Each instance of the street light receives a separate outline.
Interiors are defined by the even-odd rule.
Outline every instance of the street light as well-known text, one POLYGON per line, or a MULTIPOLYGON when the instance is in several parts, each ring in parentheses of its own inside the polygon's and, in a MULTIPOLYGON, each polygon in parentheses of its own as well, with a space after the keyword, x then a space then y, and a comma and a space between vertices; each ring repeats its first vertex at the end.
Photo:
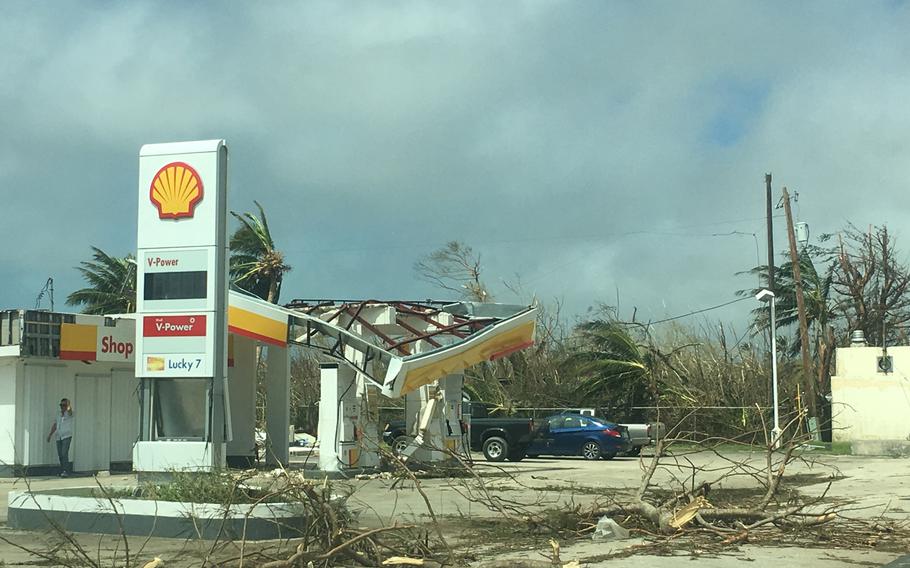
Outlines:
POLYGON ((773 415, 772 446, 775 448, 779 447, 781 432, 779 418, 777 365, 776 338, 775 294, 768 289, 763 289, 754 297, 758 300, 764 302, 770 302, 770 316, 771 336, 772 358, 772 371, 773 415))

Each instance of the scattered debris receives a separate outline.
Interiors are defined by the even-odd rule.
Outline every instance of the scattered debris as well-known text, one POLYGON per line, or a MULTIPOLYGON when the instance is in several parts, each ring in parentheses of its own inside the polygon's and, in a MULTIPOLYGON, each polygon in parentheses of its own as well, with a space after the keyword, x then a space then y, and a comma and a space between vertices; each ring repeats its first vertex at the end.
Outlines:
POLYGON ((393 556, 383 561, 382 564, 384 566, 399 566, 403 565, 412 566, 424 566, 424 560, 415 558, 393 556))
POLYGON ((604 516, 599 519, 592 535, 592 540, 619 540, 629 538, 630 534, 628 530, 624 528, 611 518, 604 516))
POLYGON ((354 479, 359 480, 373 480, 377 479, 390 480, 394 478, 393 472, 388 471, 383 471, 383 472, 367 474, 358 474, 354 476, 354 479))
POLYGON ((682 528, 697 516, 700 510, 706 508, 713 508, 703 495, 698 497, 674 513, 674 515, 669 524, 673 528, 678 529, 682 528))

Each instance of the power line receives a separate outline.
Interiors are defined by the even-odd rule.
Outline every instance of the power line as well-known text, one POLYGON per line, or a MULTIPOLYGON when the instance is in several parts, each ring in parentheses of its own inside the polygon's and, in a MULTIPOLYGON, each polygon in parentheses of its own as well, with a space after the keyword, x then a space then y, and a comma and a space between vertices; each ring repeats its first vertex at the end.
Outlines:
POLYGON ((749 299, 748 297, 743 297, 714 306, 702 309, 676 316, 660 320, 649 322, 649 325, 663 323, 679 319, 717 309, 739 302, 749 299))
MULTIPOLYGON (((721 236, 726 234, 710 233, 693 233, 677 232, 683 230, 764 220, 763 216, 758 218, 747 218, 681 226, 669 227, 663 230, 640 230, 617 232, 591 233, 583 233, 572 235, 543 235, 503 239, 484 239, 468 243, 474 248, 535 242, 595 241, 607 238, 621 238, 633 236, 709 237, 721 236)), ((324 254, 362 252, 377 250, 387 250, 425 248, 430 248, 444 245, 444 242, 433 244, 425 242, 420 243, 412 241, 405 243, 395 243, 320 249, 314 249, 283 247, 285 252, 294 252, 304 254, 324 254)), ((783 217, 782 214, 774 217, 783 217)))
POLYGON ((731 351, 737 348, 742 342, 750 331, 753 326, 754 325, 750 324, 736 342, 730 349, 731 351))

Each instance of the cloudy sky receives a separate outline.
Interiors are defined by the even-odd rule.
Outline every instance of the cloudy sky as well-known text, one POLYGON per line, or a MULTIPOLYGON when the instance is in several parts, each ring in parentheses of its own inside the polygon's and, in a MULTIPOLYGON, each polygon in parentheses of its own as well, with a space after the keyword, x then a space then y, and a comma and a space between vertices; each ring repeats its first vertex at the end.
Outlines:
MULTIPOLYGON (((281 298, 444 298, 446 294, 415 278, 413 262, 451 239, 464 241, 481 254, 484 278, 499 301, 562 300, 566 314, 583 314, 589 305, 619 302, 621 315, 655 320, 724 302, 755 279, 735 275, 765 258, 764 173, 773 172, 776 196, 783 185, 800 194, 794 212, 818 234, 853 224, 886 223, 906 241, 910 192, 910 5, 902 2, 545 2, 298 2, 3 2, 0 29, 0 308, 32 307, 47 277, 54 277, 58 310, 66 295, 84 284, 74 267, 89 257, 91 244, 117 255, 135 252, 138 152, 142 143, 225 138, 230 146, 230 209, 248 211, 260 200, 292 268, 281 298), (524 295, 518 298, 502 285, 520 279, 524 295)), ((713 318, 742 323, 750 305, 741 303, 710 313, 713 318)), ((780 216, 774 235, 779 251, 787 245, 780 216)))

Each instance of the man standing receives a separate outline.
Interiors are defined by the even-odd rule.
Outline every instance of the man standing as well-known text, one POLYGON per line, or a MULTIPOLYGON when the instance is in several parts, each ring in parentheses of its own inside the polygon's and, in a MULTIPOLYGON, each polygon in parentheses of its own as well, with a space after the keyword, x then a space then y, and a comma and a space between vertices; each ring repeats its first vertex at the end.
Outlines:
POLYGON ((47 437, 47 441, 50 442, 52 436, 56 433, 58 437, 56 443, 58 456, 61 468, 60 477, 67 477, 71 468, 71 463, 69 460, 69 451, 73 434, 74 419, 71 405, 69 399, 63 398, 60 402, 60 413, 56 418, 47 437))

